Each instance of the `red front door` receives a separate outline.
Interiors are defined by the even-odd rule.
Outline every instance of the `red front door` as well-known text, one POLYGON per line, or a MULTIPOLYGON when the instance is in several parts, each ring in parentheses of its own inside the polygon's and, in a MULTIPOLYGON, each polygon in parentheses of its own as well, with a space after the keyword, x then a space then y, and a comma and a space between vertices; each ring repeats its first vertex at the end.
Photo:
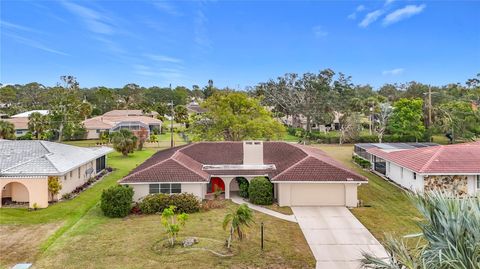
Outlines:
POLYGON ((223 193, 225 190, 225 185, 222 179, 217 177, 212 177, 211 180, 211 188, 210 192, 214 193, 216 189, 221 189, 223 193))

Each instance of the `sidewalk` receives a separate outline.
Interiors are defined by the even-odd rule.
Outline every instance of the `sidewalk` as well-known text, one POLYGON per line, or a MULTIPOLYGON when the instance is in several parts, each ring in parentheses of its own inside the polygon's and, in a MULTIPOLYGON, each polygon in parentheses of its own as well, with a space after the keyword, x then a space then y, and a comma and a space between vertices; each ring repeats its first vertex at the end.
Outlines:
POLYGON ((239 204, 246 204, 252 209, 271 216, 288 221, 297 223, 297 221, 295 217, 295 215, 287 215, 259 206, 250 203, 246 201, 241 197, 236 194, 232 194, 231 193, 230 198, 234 203, 239 204))

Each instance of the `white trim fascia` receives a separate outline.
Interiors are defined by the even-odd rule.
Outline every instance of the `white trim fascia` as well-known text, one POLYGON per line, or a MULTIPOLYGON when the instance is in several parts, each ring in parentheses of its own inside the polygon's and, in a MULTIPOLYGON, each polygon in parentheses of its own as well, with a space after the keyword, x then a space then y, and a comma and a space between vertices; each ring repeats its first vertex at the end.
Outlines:
POLYGON ((268 174, 264 174, 250 175, 217 175, 212 174, 209 178, 216 177, 221 177, 219 178, 226 177, 261 177, 263 176, 268 177, 268 174))
POLYGON ((336 184, 334 183, 341 184, 364 184, 369 182, 351 181, 270 181, 273 183, 296 183, 294 184, 303 183, 310 183, 329 184, 336 184))
POLYGON ((425 176, 434 175, 432 176, 440 175, 444 175, 448 176, 453 175, 480 175, 480 172, 476 173, 465 173, 461 172, 455 173, 449 172, 451 173, 417 173, 417 175, 425 176))
POLYGON ((210 182, 139 182, 131 183, 123 182, 119 182, 120 185, 138 185, 155 184, 207 184, 210 182))

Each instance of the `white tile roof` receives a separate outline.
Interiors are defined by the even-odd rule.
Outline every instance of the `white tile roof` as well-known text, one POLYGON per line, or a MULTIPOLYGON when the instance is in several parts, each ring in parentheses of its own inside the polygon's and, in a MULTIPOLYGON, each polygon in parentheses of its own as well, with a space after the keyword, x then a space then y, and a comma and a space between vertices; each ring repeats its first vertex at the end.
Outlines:
POLYGON ((106 147, 86 148, 45 141, 31 140, 18 141, 0 140, 0 177, 5 176, 32 175, 61 175, 79 166, 94 160, 113 151, 113 149, 106 147))
POLYGON ((49 112, 49 110, 30 110, 32 111, 28 111, 11 116, 13 118, 27 118, 33 113, 39 113, 43 115, 47 115, 49 112))

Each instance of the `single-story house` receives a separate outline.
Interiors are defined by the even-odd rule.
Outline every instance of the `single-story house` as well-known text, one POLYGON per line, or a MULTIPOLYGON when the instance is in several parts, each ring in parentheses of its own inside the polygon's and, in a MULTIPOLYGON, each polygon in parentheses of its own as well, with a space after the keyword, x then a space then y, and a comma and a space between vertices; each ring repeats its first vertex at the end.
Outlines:
POLYGON ((58 198, 64 194, 72 192, 75 188, 85 183, 89 179, 106 168, 107 159, 106 155, 114 150, 107 147, 84 148, 58 143, 36 140, 0 140, 0 196, 2 203, 13 202, 23 202, 28 203, 30 208, 34 207, 34 203, 38 208, 44 208, 48 206, 48 202, 53 198, 58 198), (51 197, 48 190, 48 177, 55 176, 59 177, 62 188, 56 197, 51 197))
POLYGON ((28 128, 29 116, 33 113, 39 113, 43 115, 48 115, 49 111, 47 110, 30 110, 32 111, 28 111, 24 112, 11 116, 11 118, 3 119, 4 120, 13 124, 14 124, 15 128, 15 133, 16 137, 19 137, 25 135, 29 131, 28 128))
POLYGON ((433 146, 437 146, 440 144, 427 142, 421 143, 358 143, 354 145, 354 154, 368 161, 372 162, 372 157, 368 150, 373 148, 377 148, 387 152, 409 149, 421 148, 433 146))
POLYGON ((87 135, 86 139, 99 139, 102 132, 108 131, 109 132, 117 131, 121 129, 129 129, 135 134, 141 130, 147 131, 147 137, 151 135, 149 134, 155 129, 161 130, 162 125, 162 121, 153 117, 154 114, 143 115, 141 110, 113 110, 99 116, 84 120, 83 124, 87 131, 87 135))
POLYGON ((399 150, 388 150, 377 148, 368 149, 367 152, 370 156, 373 171, 391 180, 401 186, 412 191, 421 192, 433 190, 438 190, 464 196, 468 195, 473 196, 480 192, 480 142, 446 145, 441 145, 399 150))
POLYGON ((189 103, 186 107, 189 114, 193 114, 196 115, 205 113, 207 110, 205 108, 201 107, 199 103, 193 101, 189 103))
POLYGON ((200 199, 220 188, 225 192, 225 198, 230 198, 230 192, 240 190, 236 178, 243 178, 249 181, 255 177, 260 176, 268 177, 273 184, 274 195, 280 206, 310 206, 315 205, 356 207, 357 203, 357 188, 360 184, 368 182, 366 178, 349 170, 328 156, 322 151, 316 148, 283 142, 243 141, 245 142, 204 142, 194 143, 157 152, 150 158, 136 168, 118 183, 133 187, 135 192, 134 199, 139 200, 150 193, 178 193, 183 192, 192 193, 200 199))

